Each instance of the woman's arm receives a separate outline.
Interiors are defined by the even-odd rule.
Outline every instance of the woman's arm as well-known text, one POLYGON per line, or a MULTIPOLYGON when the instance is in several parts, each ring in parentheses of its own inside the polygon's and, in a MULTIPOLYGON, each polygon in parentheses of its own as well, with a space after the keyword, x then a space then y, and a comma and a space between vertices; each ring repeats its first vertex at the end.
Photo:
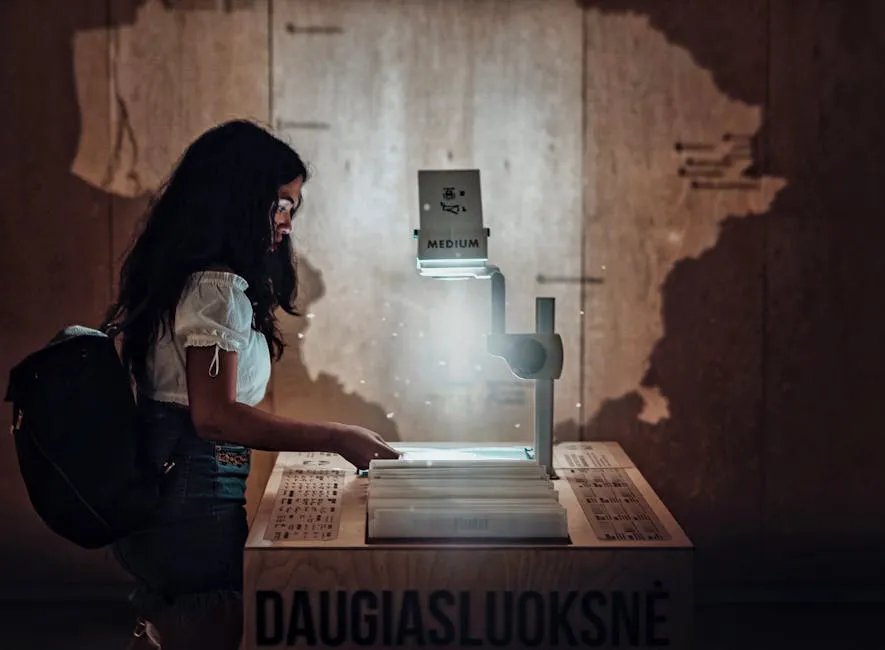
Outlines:
POLYGON ((312 424, 292 421, 236 401, 237 353, 219 350, 218 374, 212 377, 208 371, 213 362, 215 347, 188 347, 186 352, 187 380, 191 417, 198 434, 203 438, 239 444, 254 449, 273 451, 322 451, 338 453, 358 467, 367 467, 372 458, 395 458, 399 455, 378 434, 359 427, 333 423, 312 424))

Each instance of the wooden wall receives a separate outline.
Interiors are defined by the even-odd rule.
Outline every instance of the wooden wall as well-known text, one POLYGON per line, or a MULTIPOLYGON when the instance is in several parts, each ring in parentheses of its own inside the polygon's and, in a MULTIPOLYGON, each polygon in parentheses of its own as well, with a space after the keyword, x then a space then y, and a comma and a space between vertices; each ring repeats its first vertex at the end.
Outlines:
POLYGON ((585 217, 590 225, 585 259, 630 260, 629 269, 615 278, 619 296, 591 292, 605 335, 595 347, 587 330, 584 385, 606 399, 584 426, 584 436, 620 439, 698 544, 701 582, 875 586, 885 575, 882 460, 885 447, 877 425, 875 396, 885 383, 881 334, 883 303, 871 284, 882 275, 882 221, 876 216, 885 191, 878 178, 883 168, 881 94, 873 90, 882 71, 883 37, 874 27, 884 16, 882 3, 766 0, 722 4, 680 0, 586 0, 588 118, 584 176, 598 189, 588 194, 585 217), (717 159, 740 143, 726 134, 748 138, 750 156, 737 156, 740 185, 692 191, 676 173, 692 159, 717 159), (636 350, 643 374, 611 382, 625 366, 623 350, 636 350), (602 388, 594 389, 593 368, 603 368, 602 388), (660 299, 660 322, 647 308, 660 299), (674 151, 676 142, 706 145, 674 151))
MULTIPOLYGON (((18 0, 0 4, 0 28, 11 52, 0 64, 0 84, 6 89, 0 169, 0 291, 3 371, 68 321, 95 322, 112 296, 114 272, 146 201, 188 142, 209 125, 236 115, 268 121, 303 153, 316 171, 297 233, 307 318, 284 321, 293 345, 276 375, 266 407, 297 417, 347 419, 375 427, 394 439, 525 439, 531 420, 529 393, 482 353, 480 338, 455 347, 451 340, 485 329, 489 289, 480 283, 439 283, 414 277, 412 228, 417 227, 415 172, 426 167, 480 167, 493 257, 508 277, 508 325, 530 329, 534 295, 554 295, 567 351, 566 372, 557 387, 557 436, 620 440, 696 542, 702 584, 869 584, 884 577, 883 444, 874 409, 883 378, 880 226, 882 101, 874 90, 882 71, 881 8, 874 2, 758 0, 726 4, 686 0, 481 0, 396 2, 392 0, 85 0, 39 4, 18 0)), ((79 553, 49 535, 29 510, 9 437, 0 442, 0 470, 11 479, 0 503, 0 584, 120 581, 122 577, 106 553, 79 553)), ((258 454, 249 494, 260 492, 272 456, 258 454)))
MULTIPOLYGON (((107 53, 106 8, 103 2, 82 2, 62 12, 52 3, 5 2, 0 5, 0 20, 5 50, 0 66, 2 138, 2 161, 0 165, 0 228, 0 293, 2 337, 0 352, 4 392, 8 370, 25 352, 47 341, 59 327, 59 320, 90 320, 100 314, 110 297, 110 195, 71 172, 71 164, 77 153, 81 122, 78 108, 73 51, 76 35, 84 30, 99 30, 82 41, 82 67, 91 71, 82 92, 97 96, 107 92, 107 53), (40 60, 40 74, 31 66, 40 60)), ((4 582, 87 580, 104 565, 100 555, 79 553, 52 538, 32 514, 20 479, 11 436, 0 437, 0 471, 5 480, 0 507, 0 575, 4 582)), ((95 167, 108 158, 110 148, 109 131, 105 128, 93 137, 93 152, 82 164, 95 167)), ((109 105, 106 99, 95 103, 94 121, 107 125, 109 105)), ((5 426, 10 422, 9 410, 4 407, 5 426)))
MULTIPOLYGON (((741 172, 751 164, 748 138, 761 127, 763 108, 755 102, 738 100, 723 91, 715 74, 642 12, 603 12, 588 7, 585 19, 587 50, 585 110, 587 129, 585 144, 585 264, 589 273, 604 276, 604 285, 587 285, 583 368, 588 419, 580 432, 586 439, 615 438, 622 442, 700 547, 700 580, 741 581, 751 575, 760 553, 763 500, 762 433, 765 262, 761 229, 745 229, 723 249, 723 239, 768 207, 779 184, 775 179, 747 180, 741 172)), ((701 42, 709 46, 740 34, 740 54, 727 73, 740 80, 753 100, 766 96, 766 0, 731 3, 721 25, 711 25, 701 42)), ((668 20, 694 20, 685 2, 671 3, 668 20)))

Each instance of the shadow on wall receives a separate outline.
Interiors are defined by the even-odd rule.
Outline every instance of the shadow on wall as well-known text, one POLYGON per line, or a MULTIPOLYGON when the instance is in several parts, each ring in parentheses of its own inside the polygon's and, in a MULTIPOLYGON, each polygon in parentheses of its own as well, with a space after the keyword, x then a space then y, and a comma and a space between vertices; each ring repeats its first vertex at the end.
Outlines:
POLYGON ((724 4, 697 0, 585 0, 579 3, 589 11, 639 13, 676 45, 685 47, 730 98, 763 107, 762 128, 753 137, 754 161, 747 174, 779 176, 787 181, 765 214, 731 217, 723 222, 717 245, 696 258, 676 263, 662 287, 664 335, 651 352, 644 385, 657 387, 670 404, 670 418, 655 425, 639 421, 644 402, 637 392, 607 402, 586 423, 564 423, 556 433, 563 438, 607 439, 620 440, 698 545, 700 581, 753 580, 822 583, 880 583, 885 575, 883 506, 870 497, 885 490, 880 460, 885 450, 877 404, 885 384, 885 337, 881 332, 885 307, 877 280, 885 276, 885 229, 880 213, 885 200, 884 94, 875 90, 885 74, 885 39, 878 27, 885 18, 885 5, 871 0, 849 3, 766 0, 724 4), (768 51, 751 51, 747 35, 761 32, 768 51), (828 511, 852 524, 835 532, 828 511))
MULTIPOLYGON (((0 286, 0 373, 4 395, 9 369, 30 351, 44 344, 60 327, 72 322, 97 325, 112 298, 111 287, 116 260, 112 260, 114 225, 138 223, 149 197, 123 198, 92 186, 71 172, 77 152, 82 124, 75 77, 73 45, 76 32, 133 24, 145 0, 114 1, 113 24, 109 24, 108 0, 34 3, 27 0, 0 2, 0 29, 8 54, 0 62, 0 87, 12 89, 11 100, 0 103, 0 144, 5 153, 0 166, 0 274, 5 280, 0 286)), ((0 518, 4 523, 0 544, 0 583, 17 583, 118 581, 123 575, 105 552, 86 553, 52 536, 33 512, 19 474, 13 442, 9 435, 0 438, 0 474, 10 478, 0 500, 0 518)), ((336 378, 323 375, 312 381, 300 358, 296 335, 303 321, 286 318, 290 357, 298 354, 299 362, 287 359, 287 368, 295 368, 294 388, 334 408, 346 408, 352 421, 374 428, 395 440, 396 433, 381 407, 344 392, 336 378)), ((323 296, 320 272, 302 260, 307 305, 323 296)), ((176 10, 219 10, 219 3, 186 0, 166 3, 176 10)), ((252 0, 225 0, 221 9, 234 10, 248 6, 252 0)), ((90 70, 90 83, 99 76, 90 70)), ((94 108, 106 112, 106 105, 94 108)))
MULTIPOLYGON (((303 357, 303 352, 299 342, 308 330, 310 321, 302 317, 294 318, 284 314, 281 317, 281 327, 288 345, 282 363, 278 366, 274 380, 274 397, 276 410, 298 417, 298 413, 291 413, 291 408, 279 403, 283 395, 297 396, 296 409, 303 405, 306 413, 301 416, 314 421, 344 421, 369 428, 379 433, 388 441, 400 441, 398 428, 394 420, 387 418, 387 410, 381 405, 367 401, 357 393, 347 391, 338 377, 321 371, 313 379, 303 357)), ((327 296, 321 272, 304 256, 299 256, 298 263, 299 290, 298 309, 301 314, 309 313, 313 305, 327 296)))

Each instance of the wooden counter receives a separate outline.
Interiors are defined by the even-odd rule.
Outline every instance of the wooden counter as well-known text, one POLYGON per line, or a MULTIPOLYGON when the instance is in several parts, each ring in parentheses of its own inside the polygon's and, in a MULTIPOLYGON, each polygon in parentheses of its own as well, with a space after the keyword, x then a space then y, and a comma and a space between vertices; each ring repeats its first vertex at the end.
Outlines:
MULTIPOLYGON (((245 649, 296 647, 376 648, 575 647, 616 648, 690 647, 693 603, 693 544, 617 443, 562 443, 555 448, 556 486, 562 504, 568 509, 570 545, 488 543, 404 544, 368 543, 366 539, 366 480, 336 454, 279 454, 245 547, 245 649)), ((396 447, 477 449, 484 445, 402 444, 396 447)))

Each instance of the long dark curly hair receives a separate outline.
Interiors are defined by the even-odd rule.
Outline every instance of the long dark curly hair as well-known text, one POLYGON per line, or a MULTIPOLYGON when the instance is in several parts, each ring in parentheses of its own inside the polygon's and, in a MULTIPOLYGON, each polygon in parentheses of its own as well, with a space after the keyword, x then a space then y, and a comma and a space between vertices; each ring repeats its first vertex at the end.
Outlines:
POLYGON ((112 328, 123 325, 121 358, 136 380, 144 375, 147 353, 160 335, 174 327, 175 310, 191 274, 212 269, 227 269, 243 277, 250 284, 246 292, 254 306, 253 328, 265 336, 274 359, 281 358, 285 344, 278 329, 275 308, 296 316, 297 278, 294 252, 288 236, 274 248, 272 219, 280 187, 300 178, 306 183, 309 173, 299 154, 261 126, 250 121, 236 120, 216 126, 199 137, 188 147, 173 172, 151 202, 141 228, 122 264, 117 301, 109 308, 103 327, 112 328))

